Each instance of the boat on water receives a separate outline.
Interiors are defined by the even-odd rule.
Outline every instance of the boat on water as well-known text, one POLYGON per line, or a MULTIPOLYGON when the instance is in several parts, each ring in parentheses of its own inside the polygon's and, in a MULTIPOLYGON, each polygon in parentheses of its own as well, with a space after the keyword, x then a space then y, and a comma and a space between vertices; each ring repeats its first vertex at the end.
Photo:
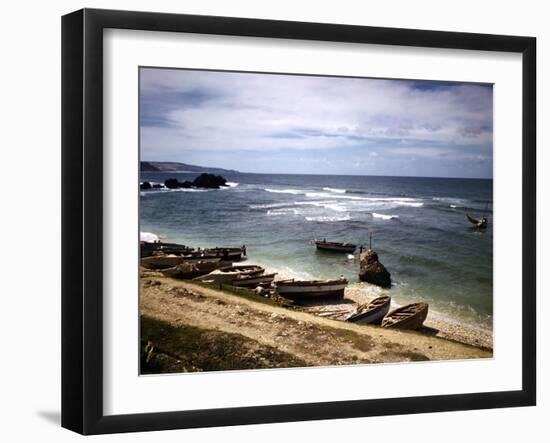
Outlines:
POLYGON ((302 281, 291 279, 293 280, 283 280, 274 282, 275 288, 280 296, 292 299, 297 298, 343 297, 345 288, 349 282, 344 278, 339 279, 331 280, 318 280, 302 281))
POLYGON ((271 274, 251 275, 242 275, 237 277, 231 284, 236 287, 255 288, 259 286, 270 286, 276 276, 276 272, 271 274))
POLYGON ((483 229, 487 228, 488 221, 486 217, 483 217, 479 219, 477 219, 473 217, 469 214, 467 212, 466 216, 469 222, 473 224, 476 228, 483 229))
POLYGON ((351 243, 331 242, 325 240, 319 240, 315 239, 314 242, 318 250, 322 250, 327 251, 343 253, 352 253, 356 250, 357 246, 351 243))
POLYGON ((413 330, 421 327, 427 316, 428 312, 428 303, 422 302, 405 305, 396 309, 387 314, 382 321, 382 327, 390 328, 409 329, 413 330))
POLYGON ((370 302, 366 304, 360 305, 357 308, 350 316, 346 318, 347 321, 364 324, 380 324, 385 316, 389 311, 391 304, 391 297, 387 296, 381 296, 374 299, 370 302))

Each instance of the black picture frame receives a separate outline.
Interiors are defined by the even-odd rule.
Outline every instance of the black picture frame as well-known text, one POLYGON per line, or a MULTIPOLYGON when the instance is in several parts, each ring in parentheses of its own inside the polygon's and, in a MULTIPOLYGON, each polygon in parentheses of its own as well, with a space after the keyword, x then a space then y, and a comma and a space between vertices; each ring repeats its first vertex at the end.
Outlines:
POLYGON ((342 418, 525 406, 536 405, 536 103, 536 38, 530 37, 492 35, 251 19, 156 13, 83 9, 64 16, 62 20, 62 426, 83 434, 95 434, 342 418), (522 118, 523 197, 522 232, 522 390, 478 393, 263 406, 106 416, 103 411, 103 349, 102 250, 103 106, 103 31, 109 28, 308 40, 509 52, 522 54, 523 77, 522 118))

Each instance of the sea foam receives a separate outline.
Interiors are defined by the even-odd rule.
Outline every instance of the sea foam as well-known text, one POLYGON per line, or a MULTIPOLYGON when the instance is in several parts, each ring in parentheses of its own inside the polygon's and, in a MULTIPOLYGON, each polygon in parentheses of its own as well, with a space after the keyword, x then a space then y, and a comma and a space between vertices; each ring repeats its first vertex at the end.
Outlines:
POLYGON ((396 215, 389 215, 381 214, 373 212, 372 215, 375 218, 379 218, 385 220, 397 219, 399 217, 396 215))

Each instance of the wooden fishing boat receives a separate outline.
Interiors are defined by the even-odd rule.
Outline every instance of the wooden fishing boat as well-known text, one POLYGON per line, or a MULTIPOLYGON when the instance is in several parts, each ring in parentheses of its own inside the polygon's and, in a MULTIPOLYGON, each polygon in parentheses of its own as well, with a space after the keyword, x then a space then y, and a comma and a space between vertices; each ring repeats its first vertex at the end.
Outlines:
POLYGON ((246 256, 246 246, 240 247, 222 247, 210 248, 202 250, 205 254, 210 255, 214 255, 226 259, 236 261, 242 259, 243 256, 246 256))
POLYGON ((415 330, 421 327, 427 316, 428 312, 428 303, 423 302, 406 305, 396 309, 387 314, 382 321, 382 327, 392 328, 407 329, 415 330))
POLYGON ((391 303, 391 297, 387 296, 381 296, 374 299, 370 302, 366 304, 358 306, 355 312, 346 319, 347 321, 365 324, 372 324, 381 323, 383 318, 389 311, 391 303))
POLYGON ((229 272, 237 272, 241 274, 252 275, 256 275, 261 274, 266 270, 262 267, 257 265, 234 265, 225 267, 219 269, 220 271, 229 272))
POLYGON ((274 282, 275 288, 280 296, 293 299, 296 298, 334 297, 343 297, 345 288, 349 282, 345 279, 342 278, 334 280, 315 280, 307 281, 285 280, 274 282))
POLYGON ((234 280, 239 277, 241 273, 237 271, 225 271, 221 269, 216 269, 209 273, 192 279, 195 280, 212 283, 225 283, 230 284, 234 280))
POLYGON ((467 213, 466 216, 468 220, 469 221, 478 228, 483 229, 487 227, 488 220, 486 219, 488 218, 482 217, 481 219, 477 219, 471 216, 467 213))
POLYGON ((236 278, 231 284, 236 287, 255 288, 259 286, 269 286, 273 282, 276 272, 271 274, 253 275, 242 275, 236 278))
POLYGON ((185 262, 173 267, 165 269, 159 270, 164 276, 181 279, 192 279, 209 273, 221 266, 226 266, 226 264, 219 261, 215 262, 208 261, 206 262, 199 261, 192 263, 187 263, 185 262))
POLYGON ((140 244, 141 248, 142 256, 153 255, 153 253, 160 255, 160 254, 171 255, 186 255, 190 254, 194 252, 194 248, 188 247, 189 246, 174 243, 152 242, 146 242, 142 241, 140 244))
POLYGON ((325 240, 313 240, 318 250, 322 250, 326 251, 344 253, 353 253, 356 249, 357 246, 355 244, 347 243, 333 242, 329 242, 325 240))
POLYGON ((195 256, 188 256, 166 255, 161 255, 157 256, 152 256, 141 258, 141 266, 147 269, 167 269, 184 263, 188 263, 190 264, 200 262, 206 262, 217 263, 221 261, 221 257, 195 256))
POLYGON ((264 272, 264 268, 254 265, 249 265, 245 266, 225 266, 215 270, 205 275, 194 278, 194 280, 198 280, 206 282, 225 283, 229 284, 241 277, 247 277, 258 276, 264 272))

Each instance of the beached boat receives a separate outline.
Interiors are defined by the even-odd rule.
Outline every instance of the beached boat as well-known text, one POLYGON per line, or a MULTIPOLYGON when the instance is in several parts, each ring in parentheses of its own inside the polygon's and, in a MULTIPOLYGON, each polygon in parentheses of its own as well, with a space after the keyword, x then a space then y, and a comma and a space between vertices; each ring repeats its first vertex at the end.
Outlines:
POLYGON ((241 274, 252 275, 256 275, 261 274, 266 270, 262 267, 257 265, 234 265, 225 267, 219 269, 220 271, 229 272, 237 272, 241 274))
POLYGON ((264 271, 263 267, 252 265, 246 266, 225 266, 215 270, 205 275, 196 278, 194 279, 206 282, 225 283, 229 284, 240 277, 245 277, 256 276, 263 273, 264 271))
POLYGON ((271 274, 253 275, 242 275, 233 280, 232 285, 238 287, 255 288, 259 286, 269 286, 273 282, 276 272, 271 274))
POLYGON ((477 219, 471 216, 467 213, 466 216, 469 222, 476 226, 478 228, 483 229, 487 227, 488 220, 486 219, 488 218, 482 217, 481 219, 477 219))
POLYGON ((422 302, 405 305, 392 311, 384 317, 381 327, 405 329, 417 329, 421 327, 427 316, 428 312, 428 303, 422 302))
POLYGON ((140 253, 141 257, 147 257, 153 255, 188 255, 194 252, 193 248, 183 245, 172 243, 150 242, 144 241, 140 241, 140 253))
POLYGON ((192 279, 203 275, 208 274, 216 269, 221 266, 227 266, 227 264, 219 261, 217 262, 206 262, 199 261, 192 263, 183 263, 173 267, 165 269, 159 270, 164 276, 181 279, 192 279))
POLYGON ((327 297, 343 297, 345 288, 349 282, 345 279, 342 278, 334 280, 315 280, 307 281, 285 280, 274 282, 275 287, 279 295, 288 298, 304 298, 327 297))
POLYGON ((374 299, 370 302, 363 305, 359 305, 354 313, 345 319, 348 321, 357 323, 370 324, 381 323, 383 318, 389 311, 391 303, 391 297, 387 296, 382 296, 374 299))
POLYGON ((190 264, 200 262, 206 262, 217 263, 221 261, 220 257, 185 256, 170 255, 161 255, 157 256, 152 256, 141 258, 141 266, 147 269, 167 269, 185 263, 190 264))
POLYGON ((322 250, 327 251, 345 253, 353 253, 356 249, 357 246, 355 244, 347 243, 333 242, 329 242, 325 240, 313 240, 318 250, 322 250))
POLYGON ((236 261, 242 259, 243 256, 246 256, 246 246, 240 247, 222 247, 210 248, 200 251, 208 255, 214 255, 226 259, 236 261))

